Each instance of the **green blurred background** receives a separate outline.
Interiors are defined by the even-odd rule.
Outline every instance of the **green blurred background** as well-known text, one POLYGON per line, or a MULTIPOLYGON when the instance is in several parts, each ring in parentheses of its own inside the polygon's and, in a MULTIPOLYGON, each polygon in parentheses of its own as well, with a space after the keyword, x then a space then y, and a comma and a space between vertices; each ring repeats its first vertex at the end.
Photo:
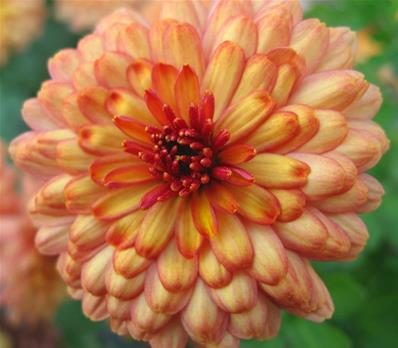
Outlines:
MULTIPOLYGON (((384 185, 386 192, 383 204, 379 210, 364 217, 370 232, 370 239, 366 249, 357 261, 350 263, 317 263, 316 268, 327 285, 334 299, 336 311, 332 320, 320 325, 285 315, 279 337, 269 342, 246 341, 241 344, 242 348, 268 347, 273 348, 344 348, 348 347, 373 348, 398 348, 398 67, 398 0, 336 0, 332 1, 312 1, 305 17, 318 17, 330 26, 347 26, 362 32, 361 43, 364 53, 361 61, 356 68, 365 73, 368 80, 381 86, 384 102, 376 120, 386 131, 391 141, 391 149, 372 172, 384 185)), ((7 65, 0 70, 0 137, 8 141, 26 129, 20 117, 21 104, 26 99, 35 95, 42 81, 48 78, 47 59, 61 48, 75 46, 80 37, 68 31, 66 26, 54 20, 49 1, 49 16, 42 36, 25 51, 11 59, 7 65)), ((79 302, 67 301, 59 309, 54 320, 62 341, 57 347, 82 348, 145 347, 144 344, 117 337, 110 332, 105 323, 92 323, 82 316, 79 302)))

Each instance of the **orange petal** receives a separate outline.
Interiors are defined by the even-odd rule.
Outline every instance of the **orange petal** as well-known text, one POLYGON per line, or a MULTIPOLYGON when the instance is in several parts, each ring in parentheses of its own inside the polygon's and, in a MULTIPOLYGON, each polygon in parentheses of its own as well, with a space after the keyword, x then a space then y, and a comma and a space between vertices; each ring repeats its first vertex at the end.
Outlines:
POLYGON ((134 244, 137 233, 145 215, 145 211, 139 210, 133 213, 115 221, 108 229, 106 235, 106 240, 108 244, 116 246, 120 249, 124 249, 130 247, 134 244))
POLYGON ((191 202, 191 210, 194 224, 198 231, 204 236, 211 237, 217 233, 218 229, 218 223, 216 218, 215 213, 206 195, 202 190, 193 194, 191 202))
POLYGON ((241 99, 259 90, 263 90, 269 92, 271 91, 274 85, 276 79, 277 71, 276 66, 264 55, 257 54, 250 57, 247 63, 241 79, 231 102, 234 103, 238 102, 241 99))
POLYGON ((137 253, 147 258, 153 258, 160 254, 160 253, 166 246, 174 231, 175 221, 180 203, 180 199, 173 198, 164 202, 160 202, 149 208, 139 230, 135 244, 135 246, 137 253))
POLYGON ((113 190, 94 203, 93 208, 93 212, 95 216, 99 219, 104 220, 112 220, 120 218, 138 209, 139 209, 140 200, 145 193, 154 187, 154 183, 144 183, 146 184, 134 185, 133 187, 113 190))
POLYGON ((78 215, 77 217, 71 226, 69 236, 71 242, 78 248, 85 251, 92 250, 105 243, 105 234, 109 224, 103 222, 96 219, 91 215, 78 215))
POLYGON ((105 177, 114 170, 118 168, 125 167, 130 165, 137 164, 137 165, 142 164, 141 160, 135 157, 130 154, 122 153, 116 153, 118 154, 111 155, 96 159, 90 166, 90 174, 93 181, 101 185, 103 185, 105 177))
POLYGON ((300 153, 293 153, 289 156, 307 164, 312 169, 308 176, 306 185, 302 187, 302 190, 310 200, 319 200, 342 192, 345 187, 345 178, 346 176, 344 168, 335 160, 319 155, 300 153))
POLYGON ((286 46, 289 44, 293 23, 293 19, 291 14, 288 10, 281 7, 277 7, 273 9, 266 11, 264 16, 258 20, 257 25, 259 34, 257 52, 262 53, 266 53, 274 48, 286 46))
POLYGON ((121 30, 118 36, 117 42, 117 46, 120 51, 127 54, 135 59, 143 58, 150 59, 150 51, 149 44, 148 29, 144 26, 136 22, 134 22, 125 28, 121 30))
POLYGON ((274 188, 294 188, 302 186, 307 182, 307 177, 310 172, 310 168, 304 163, 288 157, 272 154, 259 154, 249 162, 239 165, 244 169, 254 175, 257 184, 265 187, 274 188))
POLYGON ((211 237, 210 241, 213 251, 220 262, 227 268, 232 271, 245 268, 249 266, 253 259, 253 248, 250 239, 244 226, 237 216, 221 212, 217 212, 217 217, 219 224, 219 229, 218 233, 211 237))
POLYGON ((128 67, 127 73, 127 77, 129 81, 131 86, 136 94, 143 99, 145 91, 149 89, 152 84, 151 75, 153 66, 151 62, 144 60, 137 60, 128 67))
POLYGON ((252 159, 256 154, 256 150, 252 146, 240 144, 228 146, 221 151, 218 155, 218 159, 223 163, 235 165, 243 163, 248 161, 252 159))
POLYGON ((226 41, 232 42, 242 48, 248 57, 252 56, 255 52, 257 47, 258 37, 257 27, 251 18, 245 15, 241 15, 232 18, 224 24, 218 34, 213 43, 214 48, 218 47, 220 44, 226 41))
POLYGON ((174 314, 180 311, 184 307, 185 307, 190 298, 191 293, 192 289, 187 289, 183 291, 176 291, 172 292, 165 288, 162 282, 155 265, 146 272, 145 287, 145 298, 148 304, 152 310, 158 313, 174 314))
POLYGON ((154 337, 149 340, 151 347, 156 348, 168 347, 173 348, 182 348, 186 346, 188 342, 189 337, 178 319, 171 322, 158 332, 154 336, 154 337))
POLYGON ((53 57, 49 59, 48 63, 48 67, 50 75, 53 80, 63 81, 67 82, 72 80, 73 74, 80 62, 80 58, 77 50, 71 49, 64 49, 59 51, 53 57))
POLYGON ((278 112, 273 114, 253 131, 244 141, 245 143, 254 146, 259 151, 267 151, 286 143, 294 137, 300 131, 298 117, 295 113, 286 111, 278 112))
POLYGON ((244 67, 244 51, 238 46, 229 42, 223 42, 217 49, 209 63, 203 81, 203 89, 212 91, 214 95, 216 102, 214 117, 215 121, 218 118, 227 106, 231 99, 237 87, 242 75, 244 67))
POLYGON ((176 101, 174 92, 174 88, 178 72, 177 72, 176 68, 170 65, 159 63, 154 66, 152 70, 152 85, 157 94, 163 103, 167 104, 173 108, 173 110, 176 110, 176 101))
POLYGON ((163 38, 164 42, 167 43, 163 50, 163 54, 165 58, 165 62, 177 67, 181 67, 184 65, 189 65, 198 76, 202 76, 204 69, 204 59, 202 49, 201 40, 196 29, 186 22, 185 18, 181 23, 177 23, 170 25, 163 38))
POLYGON ((344 183, 344 187, 341 192, 349 191, 347 190, 351 189, 357 179, 358 174, 358 170, 353 162, 347 157, 334 151, 324 154, 325 157, 332 159, 337 162, 338 162, 340 166, 344 169, 345 173, 344 183))
POLYGON ((147 107, 159 124, 165 125, 169 124, 169 121, 165 114, 164 115, 163 108, 164 104, 162 101, 154 91, 150 90, 146 90, 144 96, 147 107))
POLYGON ((94 183, 89 176, 84 176, 80 177, 77 177, 70 181, 66 186, 64 190, 65 198, 65 204, 67 208, 71 211, 75 213, 91 213, 91 208, 93 203, 104 194, 105 190, 101 187, 94 183))
MULTIPOLYGON (((68 238, 69 230, 70 225, 60 225, 56 226, 46 226, 39 228, 35 236, 35 245, 41 254, 46 255, 58 255, 67 249, 68 238)), ((2 224, 2 228, 6 227, 3 220, 2 224)))
POLYGON ((208 199, 213 207, 220 209, 228 213, 234 214, 238 209, 239 205, 237 201, 229 190, 224 186, 214 182, 209 188, 205 191, 208 199))
POLYGON ((385 193, 383 187, 380 182, 373 177, 369 175, 365 174, 361 174, 359 178, 368 188, 368 198, 366 203, 358 208, 357 207, 357 212, 370 212, 378 208, 381 204, 382 197, 385 193))
POLYGON ((56 160, 58 167, 62 168, 66 173, 76 174, 86 172, 88 167, 95 157, 86 153, 79 145, 77 139, 73 139, 69 140, 60 141, 56 146, 56 160))
POLYGON ((85 61, 89 61, 91 62, 99 58, 100 58, 104 51, 103 46, 103 44, 101 36, 94 34, 90 34, 88 35, 83 37, 78 43, 78 49, 82 57, 85 61))
POLYGON ((238 313, 249 310, 254 307, 254 306, 257 301, 257 285, 255 280, 248 275, 242 272, 237 272, 233 277, 229 284, 224 287, 216 289, 211 289, 210 292, 212 298, 221 309, 228 313, 238 313))
POLYGON ((198 77, 189 65, 185 65, 179 73, 177 77, 175 88, 175 94, 179 115, 187 122, 189 122, 189 109, 192 104, 199 105, 200 95, 200 87, 198 77))
POLYGON ((306 143, 316 135, 318 131, 320 122, 313 109, 307 106, 303 105, 290 105, 281 109, 286 112, 291 112, 296 114, 299 128, 297 133, 291 140, 275 149, 275 152, 282 153, 287 153, 306 143))
POLYGON ((285 276, 287 274, 288 264, 286 253, 283 245, 280 240, 270 226, 261 226, 251 223, 247 225, 248 232, 254 248, 254 255, 253 262, 248 273, 257 280, 271 285, 275 285, 281 281, 285 276))
POLYGON ((133 248, 127 248, 129 249, 116 250, 114 255, 113 262, 113 266, 116 272, 125 277, 129 279, 135 277, 139 274, 145 270, 150 266, 151 262, 150 260, 137 254, 136 250, 133 248))
POLYGON ((316 19, 309 19, 302 21, 296 26, 294 28, 291 39, 290 45, 300 56, 304 58, 308 72, 314 71, 319 65, 328 47, 329 35, 329 31, 325 24, 316 19))
POLYGON ((252 221, 261 224, 272 224, 278 216, 280 211, 279 203, 275 197, 267 190, 264 189, 257 185, 251 185, 247 187, 232 186, 228 187, 239 204, 238 213, 252 221))
POLYGON ((45 112, 41 104, 37 98, 31 98, 26 100, 23 104, 21 112, 23 119, 28 126, 32 129, 36 131, 45 131, 52 130, 58 128, 57 122, 53 120, 51 116, 45 112))
POLYGON ((79 131, 79 145, 86 151, 92 154, 97 155, 106 155, 115 153, 122 150, 122 142, 124 141, 124 137, 115 127, 109 126, 101 126, 93 125, 82 127, 79 131))
POLYGON ((198 271, 198 262, 196 258, 188 259, 179 252, 175 241, 171 241, 167 247, 160 255, 157 261, 157 268, 160 280, 164 287, 169 291, 176 292, 189 289, 196 280, 198 271))
POLYGON ((348 129, 346 119, 343 114, 330 110, 315 110, 315 115, 320 123, 318 132, 306 143, 298 148, 298 152, 319 153, 323 153, 332 150, 340 144, 342 143, 348 132, 348 129))
POLYGON ((368 89, 368 83, 364 80, 364 76, 358 72, 350 70, 338 70, 340 71, 327 72, 323 72, 310 75, 303 79, 300 86, 290 99, 290 104, 305 104, 314 108, 323 109, 332 109, 336 111, 340 111, 345 109, 363 94, 368 89))
POLYGON ((111 188, 115 188, 128 187, 132 185, 149 182, 155 180, 154 176, 149 172, 149 166, 145 163, 138 165, 133 165, 116 169, 110 172, 104 179, 104 183, 107 187, 111 188))
POLYGON ((97 124, 110 124, 112 119, 111 115, 105 107, 105 103, 109 95, 109 91, 104 88, 97 86, 91 86, 80 91, 77 98, 77 102, 81 112, 89 120, 97 124))
POLYGON ((142 122, 147 124, 156 125, 156 121, 152 115, 149 111, 144 101, 139 97, 132 93, 126 89, 113 89, 106 101, 106 107, 110 114, 114 116, 130 116, 142 122))
POLYGON ((379 110, 383 99, 379 87, 378 87, 370 83, 369 87, 363 95, 353 103, 346 109, 344 110, 344 114, 347 118, 352 119, 372 119, 376 115, 379 110))
POLYGON ((96 254, 92 259, 85 263, 82 269, 81 281, 84 290, 88 291, 92 294, 98 296, 104 296, 107 292, 105 284, 105 275, 108 268, 111 264, 113 252, 113 247, 106 247, 96 254))
POLYGON ((117 298, 113 296, 107 296, 106 301, 107 299, 107 309, 109 313, 110 317, 111 324, 111 330, 121 333, 125 335, 128 333, 123 330, 127 330, 123 324, 123 320, 124 322, 130 318, 130 313, 131 301, 124 301, 117 298), (116 326, 116 321, 120 322, 120 326, 116 326))
POLYGON ((106 319, 109 315, 107 310, 106 301, 102 295, 98 297, 86 292, 83 297, 82 304, 82 308, 84 315, 93 321, 100 321, 106 319))
POLYGON ((280 214, 276 220, 283 222, 288 222, 297 219, 303 212, 306 205, 306 197, 301 190, 281 190, 273 189, 269 191, 275 196, 279 203, 281 209, 280 214))
POLYGON ((149 135, 145 130, 146 125, 139 121, 134 118, 125 116, 118 116, 113 119, 116 126, 124 133, 130 137, 134 140, 146 144, 151 144, 151 139, 149 135))
POLYGON ((178 214, 179 218, 177 219, 175 228, 177 247, 181 254, 188 258, 194 257, 202 244, 203 238, 196 228, 194 224, 190 206, 189 202, 184 202, 181 206, 178 214))
POLYGON ((200 279, 196 283, 192 296, 189 303, 184 309, 182 313, 181 319, 185 328, 190 336, 197 342, 203 344, 207 344, 210 342, 219 342, 225 330, 225 326, 227 319, 226 313, 219 309, 210 297, 204 284, 200 279))
POLYGON ((366 185, 359 180, 357 180, 350 190, 344 193, 330 197, 324 200, 320 201, 314 202, 314 205, 322 211, 330 213, 344 213, 354 211, 359 207, 367 202, 368 193, 368 189, 366 185))
POLYGON ((212 288, 218 288, 226 286, 230 282, 232 278, 232 273, 227 270, 217 259, 209 245, 207 245, 200 249, 199 264, 199 271, 201 279, 212 288))
MULTIPOLYGON (((84 116, 80 109, 78 105, 78 92, 71 95, 64 101, 62 115, 69 127, 75 130, 77 130, 81 127, 88 124, 89 120, 84 116)), ((39 118, 44 119, 44 127, 46 122, 42 114, 39 118)))
POLYGON ((126 55, 120 53, 112 52, 105 52, 100 59, 96 60, 95 65, 95 75, 98 81, 101 85, 105 87, 112 88, 129 87, 129 85, 126 72, 129 65, 132 61, 130 57, 126 55))
POLYGON ((89 87, 97 85, 98 83, 96 79, 95 74, 94 66, 92 62, 86 62, 88 63, 83 63, 79 65, 77 69, 75 70, 73 78, 73 84, 75 88, 79 91, 89 87))
POLYGON ((249 134, 253 130, 260 125, 271 112, 275 105, 267 92, 259 92, 251 95, 227 109, 223 115, 220 118, 216 124, 215 131, 216 133, 222 129, 228 130, 231 134, 230 141, 234 142, 249 134))

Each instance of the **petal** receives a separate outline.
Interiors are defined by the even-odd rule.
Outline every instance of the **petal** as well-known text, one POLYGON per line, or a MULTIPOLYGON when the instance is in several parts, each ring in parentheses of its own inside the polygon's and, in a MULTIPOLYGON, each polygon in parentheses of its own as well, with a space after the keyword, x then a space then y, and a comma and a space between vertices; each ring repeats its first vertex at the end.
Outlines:
POLYGON ((343 213, 355 211, 359 207, 367 202, 368 192, 368 188, 361 180, 357 180, 349 191, 338 195, 333 196, 321 201, 314 202, 314 205, 322 211, 330 213, 343 213))
POLYGON ((279 203, 277 200, 268 190, 264 189, 257 185, 251 185, 247 187, 230 186, 229 189, 239 204, 238 213, 248 219, 256 223, 265 225, 272 224, 277 218, 280 212, 279 203))
POLYGON ((107 110, 105 106, 106 101, 109 95, 109 91, 104 88, 97 86, 91 86, 86 88, 79 92, 77 99, 78 106, 81 112, 86 118, 94 123, 103 124, 110 124, 112 119, 110 114, 107 110))
POLYGON ((259 36, 258 40, 258 44, 257 51, 260 53, 266 53, 271 50, 275 48, 280 47, 287 46, 289 42, 291 34, 293 22, 291 13, 286 9, 282 7, 277 8, 267 11, 265 15, 260 18, 257 23, 259 36))
POLYGON ((152 67, 153 67, 152 63, 145 60, 138 60, 133 63, 129 65, 127 72, 127 77, 131 86, 136 94, 140 97, 143 98, 146 90, 150 89, 152 83, 151 79, 152 67))
POLYGON ((252 159, 256 154, 256 150, 252 147, 247 145, 239 144, 228 146, 221 151, 218 155, 218 159, 223 163, 234 165, 237 165, 248 161, 252 159))
POLYGON ((105 220, 112 220, 120 218, 140 208, 139 207, 142 196, 148 191, 153 188, 154 184, 152 183, 143 183, 145 184, 135 185, 133 187, 114 190, 111 191, 93 204, 93 213, 98 219, 105 220))
POLYGON ((139 274, 145 270, 150 266, 151 262, 150 260, 137 254, 135 248, 128 248, 130 249, 117 250, 115 251, 113 261, 113 266, 116 272, 126 278, 130 279, 135 277, 139 274))
POLYGON ((24 121, 30 128, 36 131, 46 131, 58 128, 57 123, 52 119, 50 115, 46 113, 42 106, 37 98, 30 98, 24 102, 21 113, 24 121))
POLYGON ((371 176, 366 174, 361 174, 359 178, 367 187, 368 191, 367 202, 356 210, 359 212, 370 212, 378 208, 381 204, 381 199, 385 192, 381 183, 371 176))
POLYGON ((106 294, 105 278, 106 270, 111 264, 112 257, 113 253, 113 247, 108 247, 103 249, 98 253, 90 260, 83 265, 81 279, 84 290, 88 291, 92 294, 96 296, 102 296, 106 294))
POLYGON ((343 69, 347 69, 352 68, 354 62, 357 45, 356 34, 352 31, 347 28, 343 27, 337 28, 329 28, 329 44, 326 51, 321 63, 317 69, 317 71, 322 71, 343 69))
POLYGON ((133 165, 116 169, 112 171, 105 177, 104 182, 105 185, 110 188, 115 188, 128 187, 132 185, 149 182, 155 180, 154 176, 149 172, 149 166, 145 163, 138 165, 133 165))
POLYGON ((131 322, 135 325, 140 329, 147 332, 155 332, 163 327, 170 321, 171 317, 170 315, 162 313, 158 313, 152 310, 145 298, 144 294, 141 294, 137 299, 133 300, 131 307, 131 322))
POLYGON ((248 233, 254 249, 254 255, 253 262, 249 270, 249 274, 257 280, 271 285, 275 285, 281 281, 287 273, 288 267, 288 262, 285 250, 277 235, 275 233, 270 226, 258 226, 260 225, 249 223, 247 226, 248 233))
POLYGON ((106 305, 106 299, 102 296, 98 297, 93 295, 89 293, 85 293, 83 297, 82 304, 82 308, 84 315, 93 321, 100 321, 106 319, 109 315, 106 305))
POLYGON ((72 139, 68 140, 60 141, 56 146, 56 159, 57 165, 65 171, 72 174, 76 174, 86 172, 88 167, 95 157, 86 153, 83 150, 78 143, 77 139, 72 139))
POLYGON ((191 202, 191 210, 194 224, 197 230, 204 236, 211 237, 218 233, 218 222, 214 210, 211 205, 204 192, 200 191, 193 194, 191 202))
POLYGON ((227 270, 217 259, 209 245, 203 246, 200 251, 199 264, 199 270, 200 276, 204 282, 212 288, 218 288, 226 286, 230 282, 232 278, 232 273, 227 270))
POLYGON ((104 189, 93 182, 89 176, 81 176, 75 178, 68 183, 65 187, 64 191, 65 197, 65 204, 68 209, 72 212, 77 213, 90 213, 93 203, 105 193, 104 189))
POLYGON ((73 74, 80 62, 80 59, 78 51, 73 49, 63 49, 56 54, 50 59, 48 63, 48 67, 50 75, 53 80, 63 81, 67 82, 72 80, 73 74))
POLYGON ((223 185, 213 182, 209 188, 205 191, 208 199, 213 207, 220 209, 228 213, 234 214, 238 210, 239 206, 238 202, 232 194, 230 190, 229 190, 223 185))
POLYGON ((255 280, 248 275, 242 272, 234 273, 234 275, 230 283, 224 287, 215 289, 211 288, 210 291, 211 296, 215 303, 223 310, 228 313, 240 313, 248 310, 254 307, 254 306, 257 301, 257 285, 255 280))
POLYGON ((108 227, 108 224, 105 223, 96 219, 91 215, 78 215, 73 223, 70 228, 69 237, 70 241, 77 247, 81 250, 91 250, 98 247, 104 243, 105 239, 105 234, 108 227))
POLYGON ((323 155, 326 157, 332 159, 337 162, 338 162, 340 166, 344 169, 345 173, 344 183, 344 187, 342 190, 342 192, 348 191, 354 184, 357 179, 358 171, 354 163, 347 157, 338 153, 333 151, 323 155))
MULTIPOLYGON (((45 226, 40 228, 37 232, 35 236, 35 244, 40 253, 44 255, 57 255, 66 250, 67 246, 68 238, 69 225, 59 225, 57 226, 45 226)), ((2 221, 2 230, 4 225, 2 221)))
POLYGON ((120 249, 124 249, 130 247, 134 244, 139 228, 142 222, 146 212, 139 210, 122 218, 117 220, 113 223, 111 225, 107 231, 106 236, 106 240, 108 244, 116 246, 120 249))
POLYGON ((258 92, 249 96, 227 109, 225 112, 216 123, 215 132, 217 133, 222 129, 226 129, 231 134, 230 141, 235 142, 248 134, 262 123, 272 110, 275 105, 267 92, 258 92))
POLYGON ((320 123, 318 118, 314 110, 308 106, 302 105, 290 105, 281 109, 285 112, 290 112, 294 113, 297 117, 298 124, 298 128, 297 132, 291 140, 283 144, 275 149, 275 152, 282 153, 288 153, 302 145, 306 143, 316 135, 319 130, 320 123))
POLYGON ((323 153, 332 150, 343 142, 348 132, 347 121, 343 114, 330 110, 315 110, 315 115, 319 121, 319 130, 308 142, 298 148, 298 152, 319 153, 323 153))
POLYGON ((309 19, 302 21, 294 27, 291 40, 290 45, 298 54, 304 58, 308 72, 314 71, 319 65, 327 50, 329 38, 329 31, 325 24, 316 19, 309 19))
POLYGON ((88 35, 83 37, 78 43, 78 49, 82 57, 85 61, 93 61, 99 58, 100 58, 103 53, 103 49, 102 38, 98 35, 94 34, 90 34, 88 35))
MULTIPOLYGON (((111 322, 111 329, 115 331, 115 320, 118 320, 122 322, 129 319, 130 317, 130 310, 131 302, 129 301, 124 301, 112 296, 107 296, 107 310, 109 313, 111 322)), ((116 330, 116 332, 121 332, 123 325, 121 324, 116 330)))
POLYGON ((212 249, 219 261, 227 268, 232 271, 234 271, 248 267, 251 263, 253 259, 253 248, 250 239, 244 226, 237 216, 219 211, 217 213, 217 217, 219 224, 219 229, 218 233, 211 237, 210 241, 212 249))
POLYGON ((158 313, 167 314, 174 314, 180 312, 186 305, 189 300, 191 295, 192 289, 186 289, 186 291, 180 291, 172 292, 165 288, 160 278, 155 265, 146 272, 145 287, 144 295, 148 304, 152 310, 158 313))
POLYGON ((277 74, 277 70, 275 65, 264 55, 256 54, 258 55, 252 55, 247 62, 240 81, 236 91, 233 97, 231 102, 235 103, 253 93, 259 90, 263 90, 267 92, 271 91, 274 85, 276 78, 277 74))
POLYGON ((215 109, 214 118, 216 120, 228 105, 237 87, 242 75, 244 67, 244 51, 238 46, 229 42, 225 42, 219 45, 209 63, 203 80, 203 89, 212 91, 215 99, 217 101, 215 109))
POLYGON ((319 155, 300 153, 293 153, 289 156, 307 164, 312 169, 308 176, 306 185, 302 187, 302 190, 310 200, 318 200, 343 192, 345 188, 345 182, 346 174, 344 169, 336 160, 319 155))
POLYGON ((120 53, 112 52, 105 52, 95 63, 95 75, 97 80, 101 85, 105 87, 112 88, 128 87, 129 85, 126 72, 129 65, 132 61, 130 57, 126 55, 120 53))
POLYGON ((274 188, 293 188, 305 185, 307 181, 307 177, 310 172, 310 168, 304 163, 288 157, 268 153, 258 155, 248 163, 241 164, 240 166, 254 175, 257 184, 265 187, 274 188))
POLYGON ((63 106, 62 115, 69 127, 75 130, 77 130, 81 127, 86 125, 90 122, 83 114, 80 109, 78 105, 78 93, 74 93, 64 100, 63 106))
POLYGON ((294 112, 283 111, 274 113, 261 124, 257 127, 255 131, 250 134, 244 141, 247 144, 254 146, 258 152, 268 151, 274 148, 285 144, 295 136, 297 135, 300 129, 298 117, 294 112))
POLYGON ((289 103, 305 104, 314 108, 323 109, 332 109, 336 111, 340 111, 345 109, 363 94, 368 89, 368 84, 361 73, 351 70, 338 70, 340 71, 323 72, 310 75, 303 79, 300 86, 292 96, 290 99, 289 103))
POLYGON ((169 348, 184 348, 188 342, 189 337, 184 329, 180 323, 178 319, 171 322, 158 332, 154 336, 150 341, 151 347, 156 348, 168 347, 169 348))
POLYGON ((134 118, 125 116, 118 116, 113 119, 115 124, 120 130, 131 138, 136 142, 141 143, 145 146, 146 145, 151 144, 151 139, 149 135, 145 130, 146 126, 145 123, 143 123, 134 118))
POLYGON ((189 109, 192 104, 199 105, 200 97, 200 89, 199 80, 197 76, 194 72, 189 65, 184 65, 182 69, 178 74, 175 86, 175 95, 177 102, 177 106, 179 114, 187 123, 189 120, 189 109))
POLYGON ((347 118, 352 119, 372 119, 376 115, 379 110, 382 103, 382 96, 379 87, 372 84, 370 84, 366 92, 346 109, 344 110, 344 114, 347 118))
POLYGON ((257 28, 255 24, 252 19, 244 15, 240 15, 242 16, 233 17, 223 25, 216 38, 213 44, 214 49, 220 44, 226 41, 232 42, 242 48, 248 57, 252 56, 255 52, 257 47, 258 39, 258 35, 257 28))
POLYGON ((95 75, 94 66, 92 62, 86 62, 88 63, 83 63, 78 66, 74 73, 73 78, 73 84, 75 88, 79 91, 89 87, 92 86, 97 85, 97 81, 95 75))
POLYGON ((185 202, 181 204, 179 213, 178 214, 179 218, 176 220, 176 224, 175 228, 177 248, 182 255, 187 258, 191 258, 195 256, 199 249, 202 244, 203 238, 196 228, 194 224, 193 218, 191 213, 191 209, 189 204, 185 202))
POLYGON ((167 247, 160 255, 157 261, 157 269, 161 283, 168 291, 177 292, 189 289, 196 280, 198 271, 198 263, 196 258, 188 259, 179 252, 175 241, 171 241, 167 247))
MULTIPOLYGON (((203 76, 204 66, 204 59, 202 49, 201 40, 195 28, 189 24, 185 23, 176 23, 171 25, 165 33, 163 39, 168 44, 164 48, 163 54, 165 58, 165 62, 177 67, 181 67, 184 65, 189 65, 198 76, 203 76)), ((185 20, 181 22, 187 22, 185 20)))
POLYGON ((185 329, 194 340, 203 344, 207 344, 210 342, 218 342, 224 333, 227 320, 227 314, 220 310, 210 297, 205 286, 202 281, 198 280, 196 284, 190 301, 183 311, 182 314, 181 319, 185 329))
POLYGON ((129 25, 120 31, 117 40, 117 46, 120 51, 130 56, 135 59, 143 58, 150 59, 150 51, 149 44, 148 29, 144 26, 139 23, 135 22, 129 25))
POLYGON ((172 198, 164 202, 160 202, 149 208, 139 230, 135 244, 135 246, 137 253, 147 258, 155 258, 163 250, 170 239, 174 231, 175 220, 177 215, 180 200, 172 198))
POLYGON ((152 85, 156 93, 163 103, 167 104, 173 108, 173 110, 176 110, 176 103, 174 91, 174 88, 177 76, 177 72, 176 68, 170 65, 159 63, 154 66, 152 70, 152 85))
POLYGON ((79 144, 83 149, 89 153, 96 155, 105 155, 112 154, 121 150, 122 150, 122 144, 124 140, 124 136, 114 127, 110 126, 100 126, 95 125, 91 126, 86 126, 81 128, 79 132, 79 144))
POLYGON ((303 212, 306 205, 306 197, 301 190, 281 190, 273 189, 269 191, 275 196, 279 203, 280 207, 280 214, 276 220, 283 222, 288 222, 297 219, 303 212))

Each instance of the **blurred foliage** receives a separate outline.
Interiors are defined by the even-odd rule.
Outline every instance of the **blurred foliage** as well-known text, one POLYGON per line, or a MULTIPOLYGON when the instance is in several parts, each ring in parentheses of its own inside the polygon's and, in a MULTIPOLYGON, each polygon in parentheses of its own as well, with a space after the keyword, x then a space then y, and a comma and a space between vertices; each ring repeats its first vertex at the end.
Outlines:
MULTIPOLYGON (((327 285, 334 299, 336 311, 332 320, 323 324, 316 324, 285 314, 280 335, 275 339, 268 342, 245 341, 241 343, 241 348, 257 348, 261 347, 278 348, 342 348, 358 347, 363 348, 391 348, 398 347, 398 230, 398 141, 398 91, 380 79, 380 68, 387 65, 395 71, 395 79, 398 75, 398 20, 393 18, 398 10, 398 0, 337 0, 331 1, 316 1, 305 17, 318 17, 330 26, 348 26, 355 30, 370 29, 373 37, 382 47, 382 53, 357 66, 357 69, 365 73, 367 79, 381 87, 384 99, 384 103, 376 119, 387 132, 391 141, 391 149, 372 172, 384 185, 386 193, 382 207, 377 211, 364 217, 370 233, 369 245, 357 261, 349 263, 316 263, 315 267, 327 285)), ((26 128, 20 117, 21 104, 26 99, 35 95, 39 88, 41 81, 48 79, 47 66, 47 59, 61 48, 75 46, 79 37, 69 32, 65 26, 57 22, 50 16, 46 24, 42 37, 21 54, 12 58, 6 67, 0 69, 0 137, 9 141, 26 128)), ((112 334, 105 323, 94 323, 85 318, 81 311, 80 303, 71 301, 62 305, 54 320, 68 348, 146 347, 141 343, 127 340, 112 334)))

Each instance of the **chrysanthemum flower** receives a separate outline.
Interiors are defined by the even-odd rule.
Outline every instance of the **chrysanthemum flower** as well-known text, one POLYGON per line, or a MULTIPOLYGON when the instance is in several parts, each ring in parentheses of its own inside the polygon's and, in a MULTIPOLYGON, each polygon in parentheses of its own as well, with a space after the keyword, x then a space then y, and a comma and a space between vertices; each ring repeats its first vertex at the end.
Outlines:
POLYGON ((383 187, 365 171, 375 165, 389 145, 382 129, 372 121, 381 104, 379 89, 365 81, 362 74, 352 69, 356 36, 346 28, 328 28, 317 19, 303 20, 300 4, 296 1, 271 1, 161 2, 149 23, 130 11, 120 11, 103 20, 92 34, 82 39, 77 48, 62 51, 49 61, 51 80, 44 83, 37 98, 25 102, 23 117, 33 130, 17 138, 10 147, 13 158, 19 165, 48 179, 30 206, 31 214, 40 225, 38 247, 46 253, 59 254, 58 268, 72 295, 82 300, 84 313, 93 320, 110 319, 113 331, 150 342, 153 347, 184 347, 188 339, 209 347, 237 347, 240 339, 267 339, 277 334, 282 309, 311 320, 322 321, 332 315, 333 305, 326 287, 311 266, 310 261, 348 260, 356 258, 368 239, 367 229, 357 214, 373 210, 380 204, 383 187), (68 236, 68 241, 60 237, 60 230, 68 236))
POLYGON ((6 165, 4 157, 4 146, 0 143, 1 147, 0 170, 0 282, 0 305, 6 312, 7 316, 11 323, 18 324, 23 323, 33 325, 49 318, 65 295, 64 285, 56 270, 56 258, 42 255, 35 249, 35 238, 36 230, 33 226, 25 208, 27 201, 38 187, 36 183, 30 177, 24 180, 21 194, 17 194, 17 178, 13 169, 6 165))
POLYGON ((73 31, 79 32, 80 31, 89 30, 93 29, 97 22, 117 9, 121 7, 130 7, 137 6, 140 0, 55 0, 55 13, 57 18, 67 23, 73 31))
POLYGON ((10 53, 24 49, 30 42, 40 34, 45 16, 45 6, 43 0, 1 0, 0 9, 0 66, 6 63, 10 54, 10 53))

